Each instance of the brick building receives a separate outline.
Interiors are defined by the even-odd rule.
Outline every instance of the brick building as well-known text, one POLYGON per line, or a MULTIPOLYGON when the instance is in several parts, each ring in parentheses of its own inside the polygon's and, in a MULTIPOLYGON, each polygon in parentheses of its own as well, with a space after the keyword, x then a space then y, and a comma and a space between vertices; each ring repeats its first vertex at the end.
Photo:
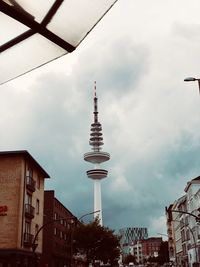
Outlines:
MULTIPOLYGON (((25 149, 21 151, 8 151, 0 152, 0 233, 0 266, 7 267, 19 266, 22 267, 29 266, 29 267, 33 266, 35 257, 32 251, 32 243, 35 234, 43 224, 43 213, 44 191, 44 179, 50 177, 46 172, 38 163, 25 149)), ((42 232, 38 236, 36 254, 40 255, 42 252, 42 232)))
POLYGON ((128 255, 131 253, 132 247, 138 240, 144 240, 148 238, 148 229, 145 227, 124 227, 126 228, 121 228, 119 231, 119 235, 121 236, 120 240, 120 244, 122 251, 123 259, 128 255))
POLYGON ((143 240, 141 241, 142 245, 142 255, 145 257, 143 258, 156 257, 158 256, 158 252, 159 252, 162 241, 162 238, 160 237, 151 237, 146 240, 143 240))
POLYGON ((162 238, 158 237, 152 237, 145 239, 136 241, 131 247, 130 245, 130 254, 134 255, 138 263, 142 263, 146 260, 147 260, 151 257, 157 257, 161 246, 162 240, 162 238))
POLYGON ((43 254, 41 260, 41 266, 56 267, 70 266, 72 259, 72 242, 73 238, 72 236, 76 221, 76 217, 56 198, 55 199, 55 194, 53 190, 45 191, 44 196, 44 224, 47 224, 47 226, 43 228, 43 254))

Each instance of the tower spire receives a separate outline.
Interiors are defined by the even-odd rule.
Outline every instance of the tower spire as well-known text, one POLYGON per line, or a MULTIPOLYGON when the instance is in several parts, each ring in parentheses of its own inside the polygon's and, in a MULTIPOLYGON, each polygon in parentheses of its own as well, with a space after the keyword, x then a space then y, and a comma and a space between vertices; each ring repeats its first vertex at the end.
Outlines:
POLYGON ((94 81, 94 97, 97 97, 96 92, 96 81, 94 81))
POLYGON ((91 129, 90 138, 89 144, 92 146, 92 150, 95 151, 100 151, 103 144, 102 129, 101 124, 98 120, 98 100, 96 92, 96 82, 95 80, 94 87, 94 113, 93 111, 94 117, 94 121, 91 125, 91 129))
POLYGON ((98 100, 96 90, 96 80, 94 83, 94 112, 93 110, 94 117, 94 121, 91 125, 90 139, 89 143, 92 148, 92 152, 87 152, 89 153, 84 154, 84 160, 93 164, 94 164, 94 169, 90 170, 87 171, 87 175, 89 179, 90 177, 94 182, 94 212, 95 212, 94 217, 99 219, 100 224, 102 225, 102 217, 101 196, 101 179, 106 178, 107 176, 108 171, 100 168, 100 164, 110 159, 110 154, 106 152, 101 151, 103 144, 102 129, 101 124, 98 120, 98 100), (96 211, 99 211, 98 214, 96 211))
POLYGON ((96 92, 96 80, 94 83, 94 113, 93 111, 94 115, 94 123, 97 123, 98 121, 98 100, 96 92))

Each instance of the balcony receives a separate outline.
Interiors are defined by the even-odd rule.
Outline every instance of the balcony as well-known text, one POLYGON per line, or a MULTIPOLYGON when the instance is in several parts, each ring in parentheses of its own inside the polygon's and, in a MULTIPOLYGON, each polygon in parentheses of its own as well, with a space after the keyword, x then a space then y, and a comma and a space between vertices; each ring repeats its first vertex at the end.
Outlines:
POLYGON ((27 189, 28 189, 32 192, 34 192, 36 188, 36 186, 35 188, 36 182, 34 180, 31 176, 26 176, 26 185, 27 189))
POLYGON ((35 208, 29 204, 25 204, 25 216, 30 219, 33 219, 34 218, 35 208))
POLYGON ((24 246, 27 247, 31 247, 32 246, 33 238, 34 236, 32 234, 28 233, 24 233, 24 246))

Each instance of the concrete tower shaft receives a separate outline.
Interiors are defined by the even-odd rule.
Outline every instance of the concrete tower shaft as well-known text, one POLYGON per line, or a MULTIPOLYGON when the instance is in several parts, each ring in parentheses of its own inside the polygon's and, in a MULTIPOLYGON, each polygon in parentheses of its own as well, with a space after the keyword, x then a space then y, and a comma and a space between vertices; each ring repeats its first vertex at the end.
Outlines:
POLYGON ((90 170, 87 171, 87 174, 88 178, 93 179, 94 183, 94 211, 100 210, 99 212, 95 213, 94 214, 94 218, 98 217, 99 221, 102 226, 102 220, 101 187, 101 179, 106 178, 107 176, 108 171, 100 168, 100 164, 110 159, 110 154, 102 151, 103 141, 102 127, 100 122, 98 120, 98 100, 96 92, 96 83, 95 81, 94 90, 94 110, 93 115, 94 113, 94 121, 91 125, 91 130, 89 143, 91 147, 92 151, 84 154, 84 160, 93 164, 94 168, 90 170))

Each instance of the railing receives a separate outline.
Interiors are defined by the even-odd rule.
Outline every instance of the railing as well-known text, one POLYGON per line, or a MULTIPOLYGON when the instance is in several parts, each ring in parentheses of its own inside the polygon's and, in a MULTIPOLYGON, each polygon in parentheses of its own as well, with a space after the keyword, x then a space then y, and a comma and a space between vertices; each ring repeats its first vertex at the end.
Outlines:
POLYGON ((30 176, 26 176, 26 185, 29 190, 33 192, 35 191, 35 187, 36 183, 32 177, 30 176))
POLYGON ((29 204, 25 204, 25 216, 31 219, 34 218, 35 208, 29 204))
POLYGON ((32 234, 28 233, 24 233, 24 246, 29 247, 33 246, 32 245, 33 239, 34 236, 32 234))

